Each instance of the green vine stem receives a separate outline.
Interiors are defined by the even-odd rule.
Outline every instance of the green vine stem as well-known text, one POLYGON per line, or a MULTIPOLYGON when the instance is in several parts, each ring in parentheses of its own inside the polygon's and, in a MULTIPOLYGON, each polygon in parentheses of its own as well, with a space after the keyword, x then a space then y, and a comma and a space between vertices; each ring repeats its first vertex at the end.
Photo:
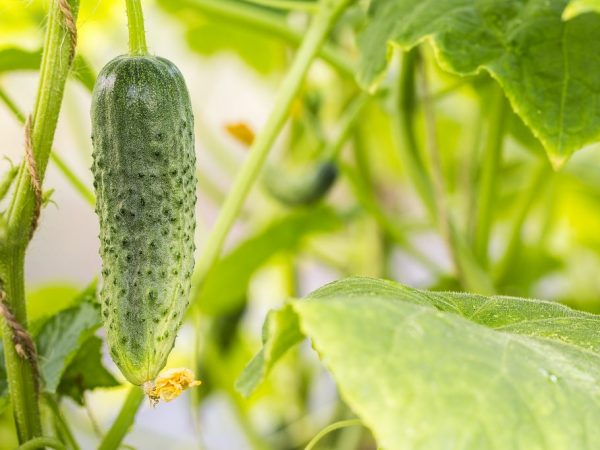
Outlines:
POLYGON ((30 440, 19 446, 16 450, 30 450, 43 449, 49 447, 58 450, 66 450, 66 448, 57 438, 51 437, 38 437, 30 440))
POLYGON ((392 137, 399 154, 400 160, 421 200, 424 204, 432 220, 436 221, 436 214, 435 199, 432 185, 430 180, 427 176, 423 160, 414 131, 415 127, 415 114, 417 106, 415 78, 417 61, 419 56, 418 49, 414 48, 404 54, 397 84, 393 93, 396 107, 395 112, 396 117, 392 124, 392 137))
POLYGON ((132 386, 126 398, 116 419, 100 444, 97 450, 114 450, 118 449, 123 439, 131 427, 135 419, 135 416, 144 399, 145 395, 142 389, 138 386, 132 386))
MULTIPOLYGON (((32 118, 31 141, 39 179, 43 180, 48 162, 68 73, 71 65, 72 51, 69 44, 71 37, 65 24, 65 19, 59 8, 58 0, 53 0, 50 5, 50 9, 44 43, 37 96, 32 118)), ((24 290, 24 267, 25 251, 29 240, 35 200, 30 177, 24 162, 20 167, 14 194, 6 212, 5 229, 0 230, 0 276, 7 299, 7 304, 18 322, 26 326, 27 322, 24 290)), ((22 359, 15 350, 12 340, 12 333, 5 321, 2 321, 2 330, 6 369, 13 411, 19 442, 23 443, 41 435, 40 411, 36 386, 30 363, 22 359)), ((74 18, 77 18, 79 0, 70 0, 69 4, 74 18)))
POLYGON ((60 409, 56 396, 51 394, 44 394, 44 399, 53 416, 55 427, 57 434, 61 439, 61 441, 67 443, 70 450, 81 450, 76 440, 70 427, 60 409))
POLYGON ((359 419, 351 419, 337 422, 329 425, 322 430, 309 442, 305 448, 305 450, 312 450, 321 439, 326 435, 336 430, 348 427, 355 426, 362 426, 362 421, 359 419))
MULTIPOLYGON (((75 173, 63 159, 57 154, 54 148, 50 153, 50 157, 52 161, 63 175, 66 179, 90 206, 95 206, 95 197, 93 193, 79 177, 75 173)), ((0 87, 0 99, 14 115, 17 120, 21 125, 25 125, 25 116, 8 94, 0 87)))
MULTIPOLYGON (((270 38, 277 37, 293 45, 298 45, 304 42, 304 33, 297 32, 284 21, 278 15, 242 2, 225 0, 185 0, 184 3, 200 10, 210 18, 227 20, 229 23, 258 32, 268 34, 270 38)), ((326 42, 318 51, 318 55, 346 78, 354 79, 355 71, 352 65, 348 64, 348 55, 344 54, 339 48, 326 42)))
POLYGON ((465 289, 474 292, 486 295, 492 295, 495 291, 491 278, 479 264, 471 249, 467 244, 467 241, 457 228, 448 206, 445 184, 441 162, 440 150, 437 135, 437 129, 435 111, 430 94, 429 85, 425 65, 421 64, 419 68, 424 96, 422 100, 426 138, 429 150, 432 183, 437 209, 437 221, 441 234, 446 240, 456 268, 458 278, 465 289))
POLYGON ((344 113, 339 121, 338 128, 333 138, 324 150, 325 158, 332 160, 336 159, 343 148, 355 124, 359 118, 363 110, 371 98, 371 96, 363 92, 357 95, 347 106, 344 113))
POLYGON ((60 155, 54 150, 51 154, 51 160, 65 178, 71 185, 90 206, 94 207, 95 203, 95 195, 75 173, 60 155))
POLYGON ((501 158, 505 128, 507 104, 503 91, 500 87, 496 85, 491 102, 489 120, 486 143, 483 149, 481 172, 479 178, 477 200, 476 204, 477 212, 475 226, 474 251, 477 258, 485 268, 488 263, 488 249, 492 223, 493 212, 496 205, 496 184, 501 158))
POLYGON ((322 0, 319 11, 314 17, 289 71, 283 81, 272 111, 263 130, 259 134, 250 149, 250 154, 236 178, 229 194, 226 199, 215 225, 207 240, 207 244, 194 276, 194 292, 192 296, 193 301, 196 297, 201 283, 207 273, 219 257, 226 238, 251 188, 259 173, 274 142, 286 121, 292 103, 300 89, 305 76, 310 66, 337 19, 350 0, 322 0))
POLYGON ((523 226, 531 209, 535 202, 540 196, 550 173, 548 163, 543 160, 534 170, 531 179, 530 184, 525 192, 520 197, 516 206, 516 211, 515 218, 510 231, 508 241, 505 252, 498 265, 496 278, 499 285, 504 284, 507 280, 508 275, 519 253, 519 249, 522 241, 521 235, 523 226))
POLYGON ((131 55, 144 55, 148 53, 145 35, 144 22, 143 13, 140 0, 126 0, 126 7, 128 20, 129 38, 129 47, 131 55))

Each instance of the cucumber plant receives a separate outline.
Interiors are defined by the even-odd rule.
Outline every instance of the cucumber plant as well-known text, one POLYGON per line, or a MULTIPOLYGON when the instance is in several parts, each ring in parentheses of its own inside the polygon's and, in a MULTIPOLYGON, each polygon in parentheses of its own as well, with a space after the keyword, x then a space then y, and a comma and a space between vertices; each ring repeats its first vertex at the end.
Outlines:
MULTIPOLYGON (((77 0, 54 0, 7 7, 0 16, 0 98, 12 126, 24 132, 8 163, 0 165, 0 448, 118 449, 130 439, 142 448, 210 446, 217 438, 227 448, 304 449, 600 449, 600 333, 600 291, 595 280, 600 267, 598 158, 600 41, 600 6, 595 0, 163 0, 146 4, 150 37, 170 59, 182 54, 180 67, 148 51, 140 0, 126 0, 130 52, 110 60, 96 75, 93 66, 122 52, 121 0, 79 5, 77 0), (99 245, 102 262, 83 290, 65 284, 30 288, 40 267, 26 264, 26 254, 56 270, 47 218, 66 220, 64 211, 40 213, 50 197, 61 207, 63 188, 49 189, 58 175, 97 212, 100 234, 79 230, 99 245), (238 117, 237 102, 238 91, 230 88, 229 72, 273 86, 277 92, 255 136, 242 122, 226 128, 246 144, 243 155, 212 129, 216 116, 238 117), (71 140, 53 140, 66 91, 65 126, 92 159, 91 171, 84 170, 60 148, 71 140), (20 72, 40 70, 36 99, 30 115, 18 90, 20 72), (41 22, 47 27, 41 51, 21 42, 20 25, 36 30, 41 22), (201 433, 185 438, 170 422, 184 407, 201 433), (199 384, 189 399, 137 416, 137 412, 199 384), (211 206, 218 214, 206 232, 195 238, 196 222, 212 216, 211 206), (116 41, 97 45, 96 24, 116 41), (114 405, 117 386, 128 387, 119 411, 114 405), (91 123, 76 112, 91 99, 91 123), (233 417, 239 426, 234 433, 222 426, 233 417), (77 28, 78 15, 95 25, 77 28), (92 140, 78 137, 91 124, 92 140), (196 165, 196 146, 202 149, 202 164, 196 165), (309 119, 298 119, 301 109, 309 110, 309 119), (177 24, 163 35, 162 23, 177 24), (116 418, 108 424, 102 412, 116 418)), ((71 242, 57 238, 63 260, 70 259, 71 242)))

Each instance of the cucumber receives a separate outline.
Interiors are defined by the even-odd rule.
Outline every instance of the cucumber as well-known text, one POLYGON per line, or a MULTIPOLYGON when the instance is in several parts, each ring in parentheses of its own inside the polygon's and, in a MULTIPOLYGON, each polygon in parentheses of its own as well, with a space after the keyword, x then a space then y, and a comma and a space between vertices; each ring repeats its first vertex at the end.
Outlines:
POLYGON ((291 171, 273 167, 268 167, 263 178, 263 182, 270 195, 285 205, 290 206, 306 206, 315 203, 324 197, 329 191, 337 179, 338 171, 336 163, 332 160, 326 159, 300 171, 291 171))
POLYGON ((188 305, 193 266, 196 190, 193 118, 189 96, 183 77, 175 65, 164 58, 145 55, 141 56, 119 56, 108 63, 100 73, 94 87, 91 112, 92 126, 94 187, 97 195, 96 211, 99 217, 103 283, 101 291, 102 313, 111 356, 125 377, 134 385, 143 385, 154 380, 165 364, 188 305))

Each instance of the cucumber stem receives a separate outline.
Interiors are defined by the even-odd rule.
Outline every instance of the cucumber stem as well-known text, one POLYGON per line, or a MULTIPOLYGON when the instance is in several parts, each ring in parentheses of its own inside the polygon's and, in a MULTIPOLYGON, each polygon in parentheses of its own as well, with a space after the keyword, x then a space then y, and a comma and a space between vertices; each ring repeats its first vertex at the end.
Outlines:
POLYGON ((263 130, 257 137, 250 149, 250 154, 237 176, 221 210, 215 226, 209 236, 193 280, 194 290, 192 301, 196 299, 202 281, 219 257, 228 234, 235 221, 252 186, 257 178, 269 152, 286 121, 293 101, 299 91, 310 66, 339 16, 350 0, 323 0, 319 11, 314 17, 292 65, 283 82, 272 111, 263 130))
POLYGON ((135 416, 145 396, 143 390, 138 386, 132 386, 126 398, 116 419, 100 444, 97 450, 114 450, 118 448, 135 420, 135 416))
POLYGON ((129 49, 131 55, 144 55, 148 53, 145 34, 143 13, 140 0, 126 0, 126 7, 128 20, 129 38, 129 49))

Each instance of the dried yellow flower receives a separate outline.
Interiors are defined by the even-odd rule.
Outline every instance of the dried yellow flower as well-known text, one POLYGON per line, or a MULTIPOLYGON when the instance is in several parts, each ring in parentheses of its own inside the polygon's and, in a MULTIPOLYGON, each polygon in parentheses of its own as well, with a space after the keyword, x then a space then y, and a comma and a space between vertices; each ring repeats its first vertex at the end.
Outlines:
POLYGON ((176 398, 185 390, 191 387, 197 386, 202 383, 194 378, 194 374, 190 369, 184 368, 173 368, 165 371, 157 377, 154 382, 149 381, 145 383, 143 387, 146 394, 154 407, 161 400, 168 402, 176 398))

